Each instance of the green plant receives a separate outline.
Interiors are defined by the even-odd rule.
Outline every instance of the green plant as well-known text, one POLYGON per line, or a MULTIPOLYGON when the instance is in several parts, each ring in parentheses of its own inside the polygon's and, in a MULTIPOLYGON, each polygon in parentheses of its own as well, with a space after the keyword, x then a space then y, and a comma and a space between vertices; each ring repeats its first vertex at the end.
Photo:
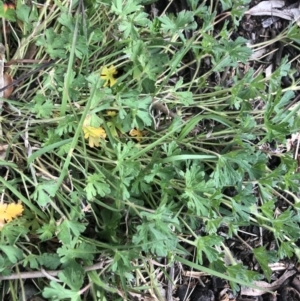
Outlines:
MULTIPOLYGON (((121 299, 150 288, 160 296, 153 274, 153 263, 166 256, 170 265, 175 261, 229 280, 234 290, 264 277, 270 281, 271 271, 267 264, 298 253, 295 242, 299 239, 298 192, 299 174, 295 172, 297 165, 292 153, 282 151, 288 134, 299 131, 298 108, 291 111, 285 109, 298 86, 298 80, 286 89, 280 89, 282 77, 287 75, 291 67, 286 57, 268 79, 251 69, 241 76, 238 64, 246 64, 252 52, 243 38, 227 40, 243 15, 237 8, 246 1, 221 1, 222 10, 230 10, 231 22, 218 21, 214 8, 198 1, 188 1, 190 9, 174 14, 168 13, 152 18, 139 0, 114 0, 85 3, 74 1, 56 2, 39 10, 37 4, 27 5, 19 3, 10 18, 3 14, 16 28, 11 47, 19 43, 12 60, 26 54, 33 40, 36 47, 35 58, 55 60, 36 81, 32 76, 18 88, 18 100, 7 100, 14 110, 4 113, 2 123, 4 134, 1 141, 10 148, 1 164, 8 172, 0 178, 1 188, 6 202, 20 200, 26 208, 22 216, 5 225, 1 231, 0 273, 5 276, 22 268, 33 270, 53 269, 60 282, 52 278, 41 284, 42 296, 55 300, 82 300, 86 291, 95 300, 121 299), (276 250, 270 251, 263 245, 250 250, 261 267, 256 273, 238 262, 228 250, 227 240, 238 235, 240 230, 252 224, 272 234, 276 242, 276 250), (294 199, 286 210, 275 217, 275 207, 278 196, 286 200, 285 191, 294 199), (272 169, 268 168, 269 156, 279 157, 280 163, 272 169), (231 86, 225 83, 228 70, 233 74, 231 86), (263 109, 254 109, 255 101, 260 102, 263 109), (190 246, 195 255, 193 259, 190 255, 190 246), (218 235, 221 227, 225 237, 218 235), (214 27, 218 27, 218 35, 214 34, 214 27)), ((288 33, 291 39, 299 29, 295 26, 288 33)))

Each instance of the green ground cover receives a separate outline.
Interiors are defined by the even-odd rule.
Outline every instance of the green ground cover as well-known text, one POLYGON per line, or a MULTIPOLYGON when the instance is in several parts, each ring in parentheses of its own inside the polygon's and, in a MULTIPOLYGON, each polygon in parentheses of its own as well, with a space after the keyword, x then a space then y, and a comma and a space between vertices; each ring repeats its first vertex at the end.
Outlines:
MULTIPOLYGON (((228 280, 233 290, 239 291, 241 285, 251 286, 254 280, 270 279, 272 272, 268 264, 299 256, 299 176, 294 149, 287 147, 290 135, 299 131, 298 105, 289 110, 287 106, 299 89, 298 80, 293 80, 290 86, 281 88, 282 77, 293 74, 292 58, 284 57, 277 68, 269 76, 252 68, 251 54, 258 45, 246 46, 246 39, 233 36, 247 8, 247 1, 187 1, 188 9, 175 12, 160 11, 156 16, 150 4, 140 0, 86 1, 47 1, 41 4, 19 2, 7 10, 0 2, 0 12, 6 61, 11 63, 7 71, 16 79, 27 74, 17 85, 9 99, 4 100, 1 119, 1 141, 0 266, 1 300, 17 300, 29 280, 36 286, 38 295, 49 300, 123 300, 133 298, 134 294, 146 293, 159 300, 165 300, 160 285, 169 281, 169 268, 181 264, 186 269, 200 270, 228 280), (251 230, 254 226, 273 238, 276 244, 272 251, 264 241, 249 249, 260 267, 256 270, 237 260, 227 241, 251 230), (288 206, 277 208, 278 199, 286 201, 288 206), (270 166, 270 157, 278 159, 278 164, 270 166)), ((296 42, 300 32, 296 24, 292 24, 279 35, 284 43, 296 42)))

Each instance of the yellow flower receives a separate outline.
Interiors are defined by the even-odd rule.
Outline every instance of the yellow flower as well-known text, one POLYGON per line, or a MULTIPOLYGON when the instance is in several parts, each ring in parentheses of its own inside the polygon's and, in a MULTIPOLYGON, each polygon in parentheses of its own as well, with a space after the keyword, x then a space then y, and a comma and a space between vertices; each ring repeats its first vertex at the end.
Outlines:
POLYGON ((7 207, 7 204, 0 204, 0 219, 7 219, 6 211, 7 207))
POLYGON ((15 5, 12 3, 4 3, 3 5, 3 9, 5 13, 8 9, 12 10, 15 10, 15 5))
POLYGON ((104 66, 102 69, 101 75, 101 79, 105 80, 104 86, 105 88, 108 84, 110 88, 111 87, 116 83, 116 79, 114 77, 115 74, 117 74, 117 71, 114 65, 112 65, 108 68, 107 66, 104 66))
POLYGON ((143 132, 138 129, 132 129, 129 133, 129 134, 131 137, 135 137, 136 140, 140 142, 142 137, 143 137, 143 132))
POLYGON ((9 222, 14 218, 18 216, 22 215, 22 213, 24 209, 21 203, 12 203, 7 205, 6 211, 7 219, 6 217, 7 222, 9 222))
POLYGON ((82 128, 83 130, 85 139, 89 139, 89 146, 93 148, 94 146, 99 147, 100 145, 100 140, 101 138, 104 139, 106 138, 106 134, 103 128, 99 127, 97 128, 90 126, 83 126, 82 128))
POLYGON ((18 216, 22 215, 22 213, 24 209, 21 203, 13 203, 9 204, 0 204, 0 229, 4 226, 5 222, 10 222, 10 221, 18 216))
POLYGON ((117 112, 116 114, 116 111, 108 110, 107 113, 108 116, 112 117, 116 116, 117 112))

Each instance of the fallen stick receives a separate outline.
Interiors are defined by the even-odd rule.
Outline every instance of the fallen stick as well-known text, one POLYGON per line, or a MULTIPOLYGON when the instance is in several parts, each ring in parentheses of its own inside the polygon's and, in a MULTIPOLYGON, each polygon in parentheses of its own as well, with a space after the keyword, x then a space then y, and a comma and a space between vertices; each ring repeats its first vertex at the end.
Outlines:
MULTIPOLYGON (((292 270, 285 272, 281 277, 272 283, 268 283, 264 281, 255 281, 253 284, 261 288, 265 289, 269 291, 274 291, 278 289, 285 281, 287 279, 295 274, 296 272, 295 270, 292 270)), ((252 288, 245 287, 241 287, 241 295, 254 296, 259 296, 264 294, 268 292, 252 288)))
MULTIPOLYGON (((63 270, 51 270, 47 271, 43 269, 40 271, 26 272, 14 273, 10 275, 6 276, 0 276, 0 281, 5 280, 27 279, 40 278, 49 278, 52 280, 54 279, 51 277, 54 277, 58 275, 58 273, 63 272, 63 270)), ((102 262, 89 266, 83 267, 84 271, 86 272, 101 269, 103 268, 103 262, 102 262)))

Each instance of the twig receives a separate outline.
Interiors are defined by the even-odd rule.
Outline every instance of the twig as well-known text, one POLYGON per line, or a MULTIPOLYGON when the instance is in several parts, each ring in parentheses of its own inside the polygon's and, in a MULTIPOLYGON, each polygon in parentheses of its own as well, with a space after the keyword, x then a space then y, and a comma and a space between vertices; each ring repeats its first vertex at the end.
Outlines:
MULTIPOLYGON (((39 66, 35 69, 21 76, 15 80, 11 83, 5 86, 0 87, 0 93, 9 87, 13 86, 17 84, 23 80, 27 78, 33 74, 38 72, 43 69, 44 69, 53 64, 57 61, 55 60, 51 60, 51 61, 44 63, 39 66)), ((1 48, 0 50, 1 51, 1 48)), ((1 52, 0 53, 1 55, 1 52)))
MULTIPOLYGON (((11 60, 5 63, 5 68, 8 68, 10 66, 20 64, 36 64, 41 63, 41 60, 39 59, 14 59, 16 60, 11 60)), ((46 61, 45 63, 47 63, 46 61)))
MULTIPOLYGON (((4 45, 0 43, 0 89, 1 87, 0 94, 1 99, 3 96, 3 91, 6 89, 3 89, 4 85, 4 67, 5 53, 5 49, 4 45)), ((2 108, 3 101, 2 102, 1 100, 0 105, 2 108)))
MULTIPOLYGON (((5 83, 4 80, 4 70, 5 52, 5 48, 3 44, 1 42, 0 44, 0 88, 2 88, 0 91, 0 110, 2 110, 3 102, 2 97, 3 99, 4 92, 2 92, 6 89, 3 89, 5 83)), ((0 135, 1 139, 3 136, 2 125, 0 122, 0 135)))
POLYGON ((169 270, 169 276, 170 278, 168 280, 168 284, 167 297, 167 301, 172 301, 173 299, 173 288, 174 284, 173 286, 174 280, 174 263, 172 263, 169 270))
MULTIPOLYGON (((272 283, 270 284, 266 282, 262 281, 254 281, 254 283, 253 284, 263 289, 269 290, 270 291, 274 291, 278 289, 285 281, 287 279, 295 274, 296 272, 295 270, 292 270, 285 272, 281 277, 272 283)), ((260 296, 266 293, 266 291, 264 291, 247 287, 241 287, 241 295, 256 296, 260 296)))
MULTIPOLYGON (((40 278, 48 278, 48 276, 54 277, 58 275, 58 273, 63 272, 63 270, 52 270, 46 271, 42 269, 41 271, 27 272, 18 273, 14 273, 8 276, 0 276, 0 281, 5 280, 27 279, 40 278)), ((85 272, 97 270, 103 268, 103 262, 99 262, 91 266, 83 267, 83 268, 85 272)))

